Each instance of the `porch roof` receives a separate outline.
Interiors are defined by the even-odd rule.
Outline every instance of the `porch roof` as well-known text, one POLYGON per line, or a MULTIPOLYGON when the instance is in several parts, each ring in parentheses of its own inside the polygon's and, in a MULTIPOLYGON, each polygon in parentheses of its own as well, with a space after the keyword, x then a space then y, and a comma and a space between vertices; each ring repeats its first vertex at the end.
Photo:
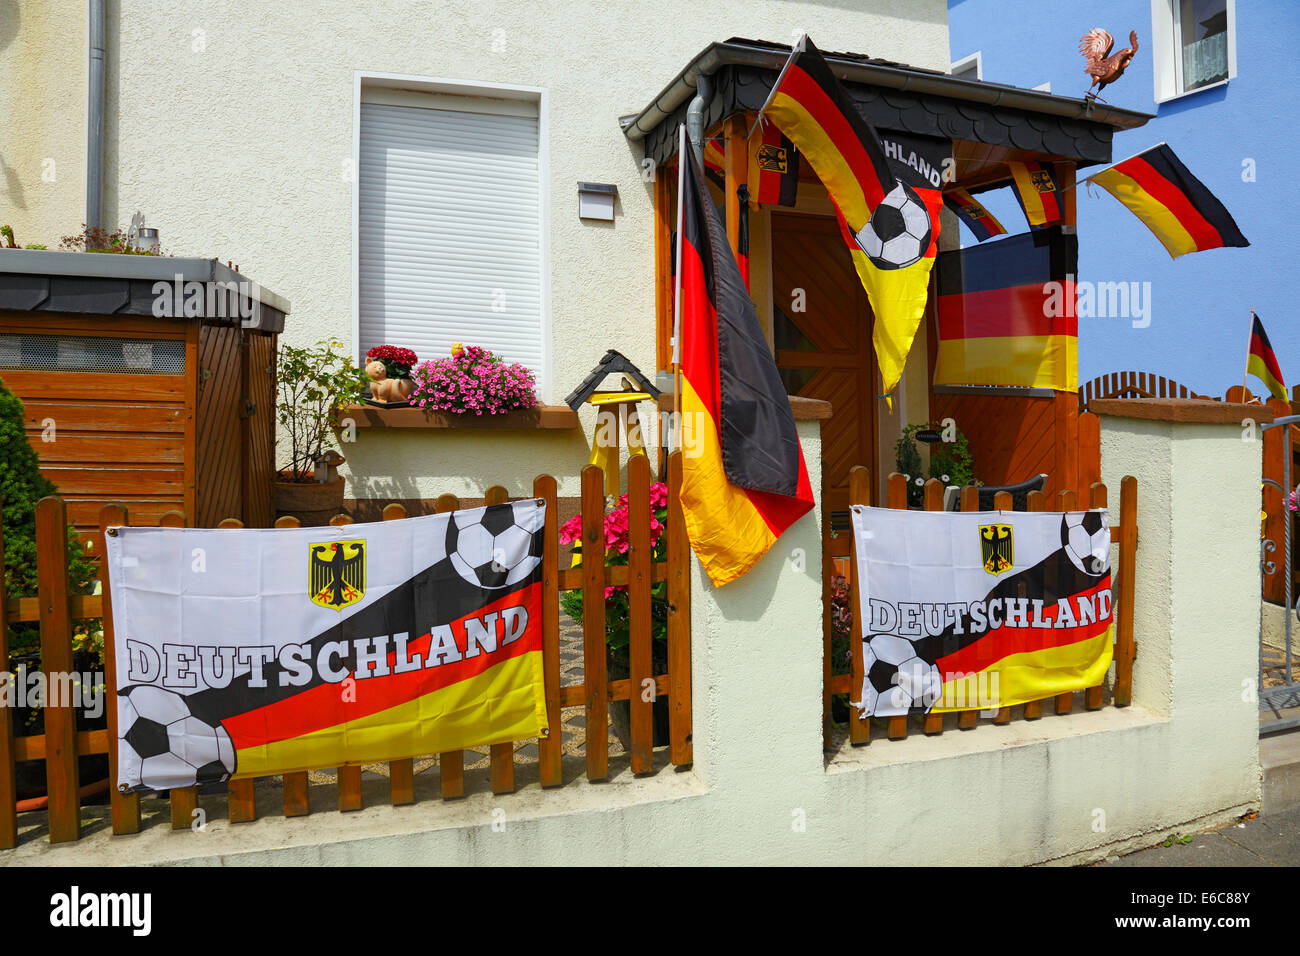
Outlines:
MULTIPOLYGON (((1143 126, 1153 115, 1070 97, 994 83, 966 79, 860 54, 825 52, 824 57, 850 93, 862 114, 879 128, 980 143, 1016 152, 1038 153, 1086 166, 1110 162, 1113 131, 1143 126)), ((701 75, 712 75, 715 90, 705 112, 706 130, 732 114, 760 109, 790 51, 789 45, 733 37, 707 46, 639 113, 620 120, 627 138, 643 142, 646 156, 661 164, 677 152, 676 130, 685 117, 701 75)))

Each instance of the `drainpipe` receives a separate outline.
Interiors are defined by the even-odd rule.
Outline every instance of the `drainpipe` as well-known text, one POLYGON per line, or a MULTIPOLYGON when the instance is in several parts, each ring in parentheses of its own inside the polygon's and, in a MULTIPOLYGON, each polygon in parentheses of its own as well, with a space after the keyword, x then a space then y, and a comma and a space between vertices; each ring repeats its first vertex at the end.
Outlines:
POLYGON ((105 87, 105 0, 88 0, 88 74, 85 221, 89 228, 102 228, 101 216, 103 185, 103 126, 105 87))
POLYGON ((705 112, 712 98, 713 92, 713 83, 710 75, 701 74, 697 77, 696 94, 688 108, 686 122, 688 138, 696 152, 698 158, 702 156, 705 127, 705 112))

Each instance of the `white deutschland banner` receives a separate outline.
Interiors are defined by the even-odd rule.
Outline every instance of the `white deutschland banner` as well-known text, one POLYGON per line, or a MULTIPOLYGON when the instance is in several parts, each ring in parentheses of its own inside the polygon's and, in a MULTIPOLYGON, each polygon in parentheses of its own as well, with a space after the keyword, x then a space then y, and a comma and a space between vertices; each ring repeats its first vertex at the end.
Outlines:
POLYGON ((158 789, 222 782, 228 779, 396 759, 538 736, 546 731, 541 645, 541 557, 545 502, 532 500, 397 521, 302 529, 215 530, 123 527, 106 538, 116 650, 118 709, 118 784, 130 789, 158 789))
POLYGON ((984 512, 966 513, 928 512, 855 506, 852 510, 859 589, 858 622, 863 644, 865 678, 857 705, 865 715, 890 716, 918 713, 1006 707, 1100 684, 1105 678, 1112 656, 1112 605, 1110 585, 1110 534, 1106 510, 1063 513, 984 512))

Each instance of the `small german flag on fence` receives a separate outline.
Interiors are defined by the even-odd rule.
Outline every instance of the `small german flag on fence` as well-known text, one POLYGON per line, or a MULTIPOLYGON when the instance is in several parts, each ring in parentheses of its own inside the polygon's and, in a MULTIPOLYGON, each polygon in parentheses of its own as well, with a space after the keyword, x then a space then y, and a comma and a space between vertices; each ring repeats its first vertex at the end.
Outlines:
POLYGON ((1252 374, 1265 383, 1273 396, 1284 402, 1289 401, 1285 384, 1278 361, 1259 318, 1252 310, 1252 328, 1248 354, 1247 373, 1252 374))
POLYGON ((1142 153, 1086 178, 1109 192, 1144 223, 1160 241, 1173 258, 1192 252, 1225 246, 1242 247, 1250 246, 1226 208, 1181 162, 1167 145, 1162 143, 1142 153))
POLYGON ((965 189, 952 189, 944 192, 944 202, 974 234, 977 240, 981 242, 994 236, 1004 235, 1007 231, 995 217, 965 189))
POLYGON ((1047 164, 1036 162, 1019 162, 1009 161, 1007 165, 1013 175, 1013 190, 1031 229, 1041 229, 1062 222, 1061 191, 1057 180, 1047 164))

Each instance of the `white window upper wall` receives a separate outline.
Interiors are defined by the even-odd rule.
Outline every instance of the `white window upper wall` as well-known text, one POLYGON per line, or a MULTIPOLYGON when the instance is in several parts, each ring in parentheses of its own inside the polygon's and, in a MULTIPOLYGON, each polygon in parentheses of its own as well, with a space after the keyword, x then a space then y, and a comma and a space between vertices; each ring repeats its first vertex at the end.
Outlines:
POLYGON ((387 344, 414 349, 421 361, 449 356, 454 342, 481 346, 534 370, 541 402, 549 399, 551 367, 549 284, 546 93, 542 89, 358 72, 354 124, 353 341, 358 362, 372 346, 387 344))
POLYGON ((976 80, 982 80, 982 51, 978 51, 952 63, 950 70, 952 76, 965 79, 976 80))
POLYGON ((1236 75, 1236 49, 1235 0, 1151 0, 1152 18, 1152 50, 1155 102, 1162 103, 1193 92, 1226 83, 1236 75))

